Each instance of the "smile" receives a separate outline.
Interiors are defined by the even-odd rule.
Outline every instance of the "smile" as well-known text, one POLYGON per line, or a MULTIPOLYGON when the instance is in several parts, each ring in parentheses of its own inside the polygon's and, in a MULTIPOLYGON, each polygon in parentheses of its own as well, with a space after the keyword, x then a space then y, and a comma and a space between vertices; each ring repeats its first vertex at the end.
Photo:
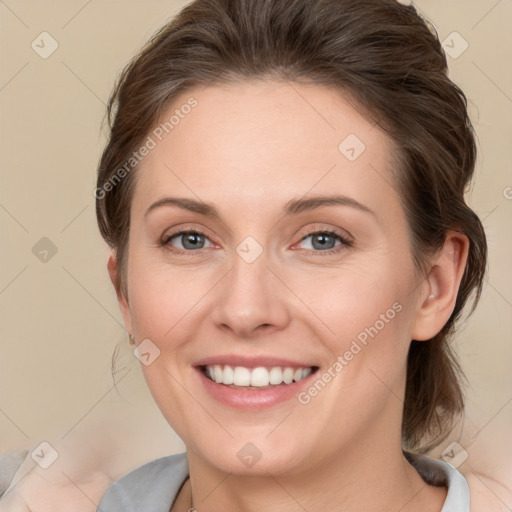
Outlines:
POLYGON ((305 356, 300 360, 294 360, 271 354, 262 354, 252 355, 231 353, 205 357, 192 363, 192 367, 199 384, 210 398, 223 405, 232 408, 255 411, 269 408, 294 398, 310 384, 319 369, 319 365, 311 365, 311 356, 305 356))
POLYGON ((249 368, 242 366, 218 365, 206 365, 202 367, 205 376, 217 384, 221 384, 235 388, 258 389, 281 385, 283 384, 288 385, 302 380, 312 373, 316 367, 306 367, 298 368, 274 366, 272 367, 262 367, 249 368))

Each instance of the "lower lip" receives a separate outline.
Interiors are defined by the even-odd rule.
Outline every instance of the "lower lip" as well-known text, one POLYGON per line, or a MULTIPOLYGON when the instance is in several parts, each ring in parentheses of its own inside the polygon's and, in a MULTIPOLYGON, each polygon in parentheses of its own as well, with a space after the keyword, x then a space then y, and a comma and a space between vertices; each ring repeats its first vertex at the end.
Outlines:
POLYGON ((310 380, 316 372, 312 372, 309 376, 299 381, 288 384, 283 384, 273 387, 260 389, 256 388, 247 389, 233 388, 226 385, 216 383, 205 376, 202 370, 196 367, 195 369, 202 383, 206 390, 214 399, 223 404, 235 408, 249 410, 259 410, 268 408, 297 396, 301 389, 308 386, 310 380))

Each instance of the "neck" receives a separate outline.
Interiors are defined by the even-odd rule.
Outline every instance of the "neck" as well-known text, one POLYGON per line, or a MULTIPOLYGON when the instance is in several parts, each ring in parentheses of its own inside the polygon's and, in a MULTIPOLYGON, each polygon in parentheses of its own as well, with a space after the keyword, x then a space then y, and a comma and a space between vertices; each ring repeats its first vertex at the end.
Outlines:
POLYGON ((366 445, 364 450, 353 448, 337 454, 329 460, 322 458, 321 464, 314 465, 292 475, 270 471, 254 476, 243 476, 224 473, 209 465, 202 459, 192 452, 188 452, 190 475, 171 511, 184 512, 192 508, 200 512, 214 512, 220 510, 227 512, 256 512, 262 510, 270 510, 278 512, 294 512, 301 509, 311 512, 322 512, 334 509, 338 512, 358 512, 399 510, 403 512, 440 512, 446 497, 446 489, 427 485, 416 471, 405 459, 399 446, 392 450, 383 448, 382 439, 373 449, 366 445))

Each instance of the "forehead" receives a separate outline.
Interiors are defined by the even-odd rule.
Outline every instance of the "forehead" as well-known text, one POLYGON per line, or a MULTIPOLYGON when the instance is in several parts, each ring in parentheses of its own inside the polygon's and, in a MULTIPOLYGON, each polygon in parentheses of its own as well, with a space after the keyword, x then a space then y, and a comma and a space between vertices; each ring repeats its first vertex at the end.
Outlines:
POLYGON ((239 84, 200 86, 189 89, 176 98, 149 134, 154 146, 143 159, 137 171, 137 184, 134 197, 134 208, 156 200, 167 191, 228 205, 234 202, 258 205, 273 203, 280 206, 290 198, 310 192, 317 194, 337 192, 352 196, 360 202, 376 205, 399 201, 392 185, 393 143, 374 122, 363 116, 356 105, 339 91, 320 86, 258 80, 239 84))

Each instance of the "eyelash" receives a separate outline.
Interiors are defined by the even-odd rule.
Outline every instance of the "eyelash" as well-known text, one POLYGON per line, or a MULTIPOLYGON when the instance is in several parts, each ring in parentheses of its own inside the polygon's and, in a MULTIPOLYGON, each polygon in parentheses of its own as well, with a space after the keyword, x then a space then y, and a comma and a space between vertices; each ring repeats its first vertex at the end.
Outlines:
MULTIPOLYGON (((300 242, 313 235, 321 234, 331 236, 338 239, 341 243, 337 247, 325 250, 320 250, 304 249, 306 254, 323 256, 335 254, 342 250, 353 246, 353 241, 349 240, 346 236, 335 230, 329 229, 314 229, 305 234, 300 240, 300 242)), ((204 249, 190 250, 182 250, 171 246, 170 241, 177 237, 189 234, 194 234, 203 236, 209 240, 209 237, 203 231, 193 228, 195 229, 186 229, 175 232, 167 236, 161 241, 161 245, 166 247, 169 250, 178 254, 184 254, 195 255, 204 249)))
POLYGON ((335 230, 331 229, 313 229, 303 236, 300 241, 302 241, 312 235, 316 235, 321 234, 331 236, 338 239, 341 243, 337 247, 325 250, 321 250, 303 249, 308 254, 323 256, 330 255, 338 253, 345 248, 349 248, 353 246, 353 242, 339 232, 335 230))
POLYGON ((183 235, 190 234, 194 234, 203 236, 206 238, 208 238, 207 234, 197 229, 184 229, 171 234, 165 237, 162 241, 162 246, 166 247, 171 251, 180 254, 191 254, 193 255, 204 249, 192 250, 183 250, 172 247, 169 242, 173 239, 183 235))

